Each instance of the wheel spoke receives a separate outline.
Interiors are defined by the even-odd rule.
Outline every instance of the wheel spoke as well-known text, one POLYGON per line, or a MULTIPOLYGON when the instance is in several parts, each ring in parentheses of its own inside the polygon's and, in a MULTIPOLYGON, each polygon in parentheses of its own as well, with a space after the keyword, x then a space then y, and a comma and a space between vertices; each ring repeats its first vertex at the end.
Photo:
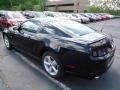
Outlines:
POLYGON ((4 40, 6 47, 9 47, 9 42, 7 37, 5 36, 4 40))
POLYGON ((54 67, 56 66, 52 66, 53 72, 56 73, 57 73, 58 70, 54 67))
POLYGON ((51 65, 48 69, 49 73, 52 73, 52 68, 51 65))
POLYGON ((51 63, 53 66, 56 66, 57 64, 55 60, 51 63))
POLYGON ((51 58, 50 56, 47 56, 47 59, 49 63, 52 63, 51 58))
POLYGON ((46 65, 50 65, 50 63, 46 61, 44 61, 45 66, 46 65))

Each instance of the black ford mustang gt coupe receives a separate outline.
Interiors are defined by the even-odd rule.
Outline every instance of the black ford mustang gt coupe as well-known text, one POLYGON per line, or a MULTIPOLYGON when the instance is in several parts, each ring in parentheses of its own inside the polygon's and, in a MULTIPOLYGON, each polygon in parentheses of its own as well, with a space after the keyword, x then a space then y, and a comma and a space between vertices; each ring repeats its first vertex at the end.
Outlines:
POLYGON ((55 78, 62 77, 64 73, 66 71, 88 77, 90 76, 94 77, 100 75, 109 69, 114 59, 115 47, 112 39, 111 39, 105 35, 97 32, 92 29, 81 24, 70 20, 56 19, 45 19, 40 18, 38 19, 34 19, 28 20, 17 26, 11 27, 7 29, 5 29, 3 33, 3 37, 5 45, 8 49, 12 49, 13 47, 30 55, 40 59, 40 61, 42 57, 42 64, 44 69, 50 76, 55 78))

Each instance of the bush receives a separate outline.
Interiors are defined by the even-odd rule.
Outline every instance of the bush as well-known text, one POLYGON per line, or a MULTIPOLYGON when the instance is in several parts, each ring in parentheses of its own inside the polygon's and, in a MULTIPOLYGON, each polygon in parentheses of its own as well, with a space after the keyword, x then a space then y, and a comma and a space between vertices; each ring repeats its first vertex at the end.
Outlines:
POLYGON ((40 5, 34 5, 33 7, 33 11, 41 11, 40 5))
POLYGON ((108 13, 113 15, 120 16, 120 10, 113 10, 108 8, 98 7, 94 6, 90 6, 87 11, 93 13, 108 13))

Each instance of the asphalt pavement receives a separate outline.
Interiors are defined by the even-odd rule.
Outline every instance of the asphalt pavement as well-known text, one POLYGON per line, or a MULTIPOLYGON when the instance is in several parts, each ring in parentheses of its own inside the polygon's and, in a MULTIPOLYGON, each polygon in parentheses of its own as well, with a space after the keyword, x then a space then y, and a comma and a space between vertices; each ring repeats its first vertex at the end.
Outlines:
POLYGON ((64 85, 66 86, 64 89, 68 87, 69 89, 76 90, 120 90, 120 69, 119 71, 120 65, 120 19, 112 19, 110 20, 93 23, 88 24, 84 24, 88 26, 98 30, 99 31, 101 31, 102 28, 102 32, 108 34, 112 34, 113 38, 115 42, 116 47, 115 60, 112 66, 107 72, 100 76, 100 78, 96 79, 90 80, 77 76, 70 74, 65 75, 65 77, 55 81, 58 81, 57 83, 53 82, 56 80, 53 80, 47 77, 47 76, 40 72, 41 69, 40 65, 41 65, 39 61, 37 61, 30 57, 20 53, 14 50, 10 51, 5 48, 2 38, 0 38, 0 90, 41 90, 62 90, 64 85), (62 84, 60 89, 60 87, 59 82, 62 84), (26 60, 29 61, 31 62, 29 63, 27 63, 26 60), (34 68, 37 67, 38 67, 38 69, 34 68), (40 70, 38 70, 39 68, 40 70))

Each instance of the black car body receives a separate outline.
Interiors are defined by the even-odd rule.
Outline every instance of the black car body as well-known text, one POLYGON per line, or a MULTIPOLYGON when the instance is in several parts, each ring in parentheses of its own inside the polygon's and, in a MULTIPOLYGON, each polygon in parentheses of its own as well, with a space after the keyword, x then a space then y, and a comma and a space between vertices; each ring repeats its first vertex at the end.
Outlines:
MULTIPOLYGON (((79 23, 73 21, 67 20, 48 20, 50 21, 43 19, 32 19, 25 22, 19 26, 9 28, 8 30, 4 30, 3 35, 3 37, 7 36, 11 46, 16 48, 29 54, 36 57, 42 58, 43 55, 44 57, 44 53, 48 51, 54 52, 57 58, 58 57, 61 64, 60 64, 62 68, 65 71, 73 72, 82 76, 97 76, 103 73, 110 67, 113 62, 114 58, 115 48, 113 41, 104 35, 93 30, 79 23), (77 30, 74 29, 79 29, 77 30)), ((50 75, 54 77, 59 77, 60 75, 58 76, 50 75)))

